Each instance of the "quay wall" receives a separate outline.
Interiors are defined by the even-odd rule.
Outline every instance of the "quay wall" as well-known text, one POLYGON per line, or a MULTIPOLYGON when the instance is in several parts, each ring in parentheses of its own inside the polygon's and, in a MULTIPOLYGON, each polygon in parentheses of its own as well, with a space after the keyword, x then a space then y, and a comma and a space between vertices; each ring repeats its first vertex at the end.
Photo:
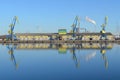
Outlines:
POLYGON ((27 40, 23 41, 25 40, 21 40, 19 41, 0 41, 0 43, 57 43, 55 44, 60 43, 77 43, 75 44, 84 43, 120 43, 120 40, 66 40, 68 41, 62 40, 27 40))

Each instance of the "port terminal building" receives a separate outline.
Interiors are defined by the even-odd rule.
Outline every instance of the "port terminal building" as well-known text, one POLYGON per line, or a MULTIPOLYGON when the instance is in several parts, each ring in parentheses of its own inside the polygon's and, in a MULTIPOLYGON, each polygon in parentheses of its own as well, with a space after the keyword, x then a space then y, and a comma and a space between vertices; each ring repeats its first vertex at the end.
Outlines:
MULTIPOLYGON (((61 34, 57 33, 17 33, 15 34, 17 38, 17 39, 26 41, 27 40, 72 40, 73 36, 72 35, 74 34, 70 33, 61 34)), ((100 40, 101 34, 102 33, 76 33, 75 36, 76 34, 75 39, 78 40, 100 40)), ((113 37, 112 33, 108 33, 110 32, 106 33, 108 41, 109 40, 114 40, 114 35, 113 37)))

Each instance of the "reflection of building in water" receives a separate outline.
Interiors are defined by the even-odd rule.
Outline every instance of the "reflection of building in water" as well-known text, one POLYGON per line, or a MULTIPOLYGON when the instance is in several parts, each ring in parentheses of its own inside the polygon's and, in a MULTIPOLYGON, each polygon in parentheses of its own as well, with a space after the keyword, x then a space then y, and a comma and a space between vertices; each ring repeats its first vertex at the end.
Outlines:
POLYGON ((7 47, 9 51, 7 52, 11 55, 11 59, 13 63, 15 66, 15 68, 18 68, 18 63, 17 65, 16 60, 14 54, 14 49, 17 47, 14 45, 7 45, 7 47))
MULTIPOLYGON (((80 50, 91 49, 96 49, 94 50, 99 49, 102 55, 105 65, 106 68, 108 68, 108 62, 107 58, 105 54, 106 54, 106 50, 109 49, 111 49, 113 45, 112 43, 106 44, 93 43, 89 43, 77 44, 66 44, 68 43, 64 44, 50 44, 46 43, 48 44, 20 44, 16 45, 16 49, 18 50, 27 49, 35 49, 39 50, 46 49, 57 49, 60 55, 61 54, 66 54, 67 53, 67 49, 68 51, 69 49, 72 54, 73 60, 77 68, 78 66, 79 68, 80 63, 80 59, 79 61, 76 55, 76 50, 80 50)), ((10 47, 8 44, 9 53, 11 54, 11 58, 17 68, 17 66, 16 61, 14 56, 13 51, 15 47, 13 46, 10 47)), ((94 52, 89 54, 84 57, 86 60, 89 60, 96 56, 96 51, 94 51, 94 52)))
POLYGON ((57 50, 58 48, 59 53, 67 53, 67 45, 62 46, 64 45, 61 44, 57 44, 59 45, 56 45, 57 50))
MULTIPOLYGON (((37 44, 27 44, 23 43, 25 44, 18 44, 16 47, 16 49, 60 49, 58 48, 65 50, 65 49, 69 49, 73 48, 73 44, 66 44, 68 43, 60 44, 48 44, 50 43, 39 44, 35 43, 37 44)), ((79 44, 75 44, 74 48, 75 47, 77 49, 101 49, 101 45, 98 43, 83 43, 79 44)), ((111 49, 113 45, 114 44, 110 43, 106 45, 106 49, 111 49)))

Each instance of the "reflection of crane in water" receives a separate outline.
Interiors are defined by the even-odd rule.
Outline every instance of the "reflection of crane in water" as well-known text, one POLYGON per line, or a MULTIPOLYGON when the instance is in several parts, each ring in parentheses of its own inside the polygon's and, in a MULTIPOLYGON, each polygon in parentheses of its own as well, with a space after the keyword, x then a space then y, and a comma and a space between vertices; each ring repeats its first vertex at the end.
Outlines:
POLYGON ((73 45, 73 47, 71 51, 71 52, 73 55, 73 59, 75 63, 76 67, 80 67, 78 66, 80 65, 78 60, 76 56, 75 49, 75 45, 73 45))
POLYGON ((103 60, 104 60, 106 70, 108 67, 108 60, 105 54, 106 54, 106 49, 105 51, 106 47, 107 44, 103 45, 102 43, 101 46, 101 52, 103 60))
POLYGON ((8 53, 11 55, 11 59, 15 66, 16 69, 18 67, 18 63, 17 65, 16 60, 14 54, 14 49, 17 47, 14 45, 9 45, 8 43, 7 48, 9 49, 8 53))

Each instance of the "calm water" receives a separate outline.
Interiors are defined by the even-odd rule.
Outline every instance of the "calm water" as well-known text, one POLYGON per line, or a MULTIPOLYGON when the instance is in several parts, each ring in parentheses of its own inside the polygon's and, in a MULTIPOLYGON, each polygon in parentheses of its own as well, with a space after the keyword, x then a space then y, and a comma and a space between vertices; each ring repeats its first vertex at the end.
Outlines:
POLYGON ((120 80, 120 45, 116 44, 79 44, 81 45, 69 44, 58 45, 52 44, 28 44, 8 45, 4 45, 0 44, 0 80, 120 80))

